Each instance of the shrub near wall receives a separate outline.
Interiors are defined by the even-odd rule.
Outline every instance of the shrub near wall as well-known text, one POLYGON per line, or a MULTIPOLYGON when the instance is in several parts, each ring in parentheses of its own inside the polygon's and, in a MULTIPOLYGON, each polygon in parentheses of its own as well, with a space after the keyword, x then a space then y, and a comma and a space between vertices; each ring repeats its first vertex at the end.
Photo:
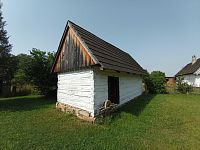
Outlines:
POLYGON ((192 85, 190 85, 187 83, 183 81, 183 77, 178 77, 177 80, 177 91, 180 93, 187 94, 185 93, 190 93, 194 90, 193 89, 192 85))
MULTIPOLYGON (((172 94, 173 94, 182 93, 178 91, 176 86, 166 86, 166 89, 167 93, 172 94)), ((189 92, 188 91, 188 95, 189 93, 193 94, 200 94, 200 88, 198 87, 192 87, 192 90, 189 92)), ((187 93, 186 91, 185 93, 187 93)))
POLYGON ((149 74, 148 72, 147 76, 146 74, 143 79, 145 84, 146 84, 148 92, 151 93, 155 94, 156 93, 166 93, 165 82, 165 73, 164 73, 160 71, 154 71, 149 74))

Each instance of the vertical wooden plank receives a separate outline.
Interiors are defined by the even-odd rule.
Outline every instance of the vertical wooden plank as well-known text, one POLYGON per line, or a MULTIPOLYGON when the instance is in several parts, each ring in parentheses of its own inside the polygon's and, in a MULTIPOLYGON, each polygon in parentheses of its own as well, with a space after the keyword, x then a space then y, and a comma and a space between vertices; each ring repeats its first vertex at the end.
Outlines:
POLYGON ((78 40, 77 41, 77 67, 80 67, 80 44, 78 40))
POLYGON ((69 35, 68 48, 68 55, 67 59, 68 63, 68 68, 69 70, 71 63, 70 65, 71 60, 70 62, 71 50, 71 33, 69 29, 69 35))
POLYGON ((86 57, 85 56, 85 52, 83 50, 83 61, 82 66, 85 67, 86 57))
POLYGON ((76 59, 76 65, 78 69, 79 67, 79 62, 78 64, 79 60, 79 56, 78 55, 79 55, 78 44, 78 39, 76 37, 76 57, 77 55, 76 59))
POLYGON ((91 58, 91 63, 92 65, 95 64, 93 60, 91 58))
POLYGON ((82 57, 81 67, 84 67, 85 55, 83 49, 83 47, 81 45, 82 57))
POLYGON ((80 53, 79 62, 79 66, 82 67, 83 61, 83 52, 81 47, 82 47, 80 43, 80 53))
POLYGON ((69 68, 69 64, 70 50, 70 32, 68 32, 66 46, 67 44, 66 49, 66 65, 67 63, 66 70, 70 69, 69 68))
POLYGON ((63 45, 61 56, 62 66, 62 72, 64 72, 65 66, 65 61, 64 63, 65 59, 64 56, 65 58, 64 53, 65 51, 64 46, 66 45, 63 45))
POLYGON ((71 57, 71 64, 70 69, 73 68, 74 63, 73 65, 74 60, 73 62, 74 58, 74 52, 73 39, 73 33, 71 31, 71 37, 70 35, 71 39, 71 44, 70 42, 71 46, 71 52, 70 57, 71 55, 70 59, 71 57))
POLYGON ((56 71, 59 72, 61 71, 61 63, 60 56, 62 55, 59 55, 56 67, 56 71))
POLYGON ((73 35, 71 31, 70 34, 70 69, 74 68, 73 67, 73 61, 74 55, 73 42, 73 35))
POLYGON ((64 43, 62 49, 61 53, 61 57, 60 55, 61 59, 61 69, 63 73, 64 71, 65 65, 64 60, 65 60, 64 56, 65 48, 65 44, 64 43))
POLYGON ((74 68, 78 68, 77 63, 77 51, 76 42, 76 38, 77 37, 73 36, 73 39, 74 43, 73 41, 74 49, 74 61, 73 59, 74 68))
POLYGON ((90 62, 90 58, 88 53, 87 56, 87 66, 91 65, 89 64, 90 62))
POLYGON ((63 71, 66 71, 67 70, 67 66, 68 66, 67 62, 68 58, 67 60, 68 54, 68 35, 67 33, 67 37, 66 37, 63 51, 63 60, 62 61, 64 62, 64 66, 63 71))
POLYGON ((61 72, 63 72, 63 63, 62 58, 63 60, 62 56, 63 54, 63 47, 60 53, 60 58, 61 68, 61 72))
POLYGON ((89 56, 89 65, 91 65, 91 58, 89 56))
POLYGON ((78 69, 79 67, 79 51, 78 40, 76 36, 76 50, 77 48, 76 54, 77 58, 76 59, 76 65, 78 69))
POLYGON ((61 69, 63 69, 62 62, 62 56, 61 58, 62 54, 62 50, 61 50, 59 58, 60 58, 60 72, 64 71, 61 69))
POLYGON ((61 65, 61 72, 64 72, 65 65, 64 67, 65 63, 64 62, 65 59, 64 58, 65 44, 65 40, 64 43, 62 47, 61 54, 60 52, 60 57, 61 61, 60 59, 61 65))

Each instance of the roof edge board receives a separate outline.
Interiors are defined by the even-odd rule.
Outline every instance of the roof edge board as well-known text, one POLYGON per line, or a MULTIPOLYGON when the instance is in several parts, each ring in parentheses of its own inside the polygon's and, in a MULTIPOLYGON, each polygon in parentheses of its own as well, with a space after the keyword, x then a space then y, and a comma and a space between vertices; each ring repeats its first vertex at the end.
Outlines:
POLYGON ((66 23, 65 28, 60 41, 59 44, 56 54, 53 65, 51 69, 51 74, 54 70, 55 66, 57 62, 58 57, 61 51, 61 47, 63 44, 67 31, 69 27, 68 25, 68 21, 67 24, 66 23))
POLYGON ((197 70, 197 71, 194 72, 195 75, 200 75, 200 66, 197 70))

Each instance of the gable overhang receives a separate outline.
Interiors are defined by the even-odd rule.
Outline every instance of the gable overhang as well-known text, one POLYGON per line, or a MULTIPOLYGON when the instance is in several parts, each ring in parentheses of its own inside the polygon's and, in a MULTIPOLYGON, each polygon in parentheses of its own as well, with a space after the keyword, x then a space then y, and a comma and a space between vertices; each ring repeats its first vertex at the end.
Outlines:
POLYGON ((197 70, 194 74, 196 75, 200 75, 200 68, 198 69, 197 70))
POLYGON ((57 63, 57 61, 61 52, 63 44, 64 44, 67 33, 69 30, 70 28, 71 30, 79 41, 80 41, 80 44, 84 47, 86 51, 94 62, 94 65, 100 65, 101 68, 103 68, 103 66, 98 60, 92 53, 91 51, 86 44, 81 38, 77 31, 74 29, 70 22, 71 21, 68 21, 65 27, 65 29, 63 33, 62 37, 59 44, 58 50, 57 50, 53 65, 51 69, 52 74, 53 73, 56 65, 57 63))

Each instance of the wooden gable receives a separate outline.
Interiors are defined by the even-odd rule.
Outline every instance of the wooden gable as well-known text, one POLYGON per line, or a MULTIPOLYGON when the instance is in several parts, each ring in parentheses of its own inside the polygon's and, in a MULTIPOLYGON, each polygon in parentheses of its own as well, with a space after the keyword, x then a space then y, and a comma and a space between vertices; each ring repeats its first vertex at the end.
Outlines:
POLYGON ((52 67, 52 72, 63 72, 75 70, 79 68, 84 68, 90 66, 96 65, 96 66, 100 67, 101 70, 105 69, 109 69, 117 71, 121 71, 136 74, 142 75, 146 74, 146 71, 127 53, 123 51, 111 44, 98 37, 90 32, 79 26, 70 21, 68 21, 57 51, 56 58, 52 67))
POLYGON ((80 37, 77 36, 73 29, 69 25, 68 27, 65 34, 64 32, 64 36, 62 40, 61 41, 60 49, 58 52, 54 66, 52 71, 55 72, 64 72, 75 69, 86 67, 90 66, 95 64, 94 60, 88 52, 88 51, 82 43, 80 37))

